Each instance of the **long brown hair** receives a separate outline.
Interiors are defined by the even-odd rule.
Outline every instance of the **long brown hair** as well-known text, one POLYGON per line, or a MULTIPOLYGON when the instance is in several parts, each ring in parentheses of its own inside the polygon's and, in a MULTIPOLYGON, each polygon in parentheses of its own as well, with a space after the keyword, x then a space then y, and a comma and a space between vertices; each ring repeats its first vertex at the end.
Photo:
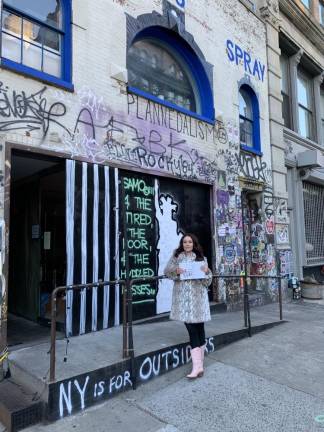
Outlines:
POLYGON ((182 237, 179 244, 178 248, 175 251, 173 256, 178 257, 180 253, 184 252, 183 243, 183 241, 185 237, 189 237, 192 239, 193 243, 193 251, 196 255, 196 261, 203 261, 204 259, 204 255, 202 247, 199 243, 198 238, 193 234, 189 233, 185 233, 182 237))

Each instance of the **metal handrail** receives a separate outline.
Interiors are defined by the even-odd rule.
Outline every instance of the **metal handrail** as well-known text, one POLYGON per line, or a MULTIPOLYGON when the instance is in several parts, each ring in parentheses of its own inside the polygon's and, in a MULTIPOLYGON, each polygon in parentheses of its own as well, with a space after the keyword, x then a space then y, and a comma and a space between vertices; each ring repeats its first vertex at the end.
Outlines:
MULTIPOLYGON (((57 287, 53 290, 51 297, 51 331, 50 354, 50 373, 49 378, 50 382, 55 381, 56 351, 56 323, 57 301, 57 294, 61 292, 75 291, 79 291, 83 289, 98 287, 103 287, 109 285, 125 285, 125 280, 116 280, 114 281, 99 281, 95 283, 81 284, 65 286, 57 287)), ((125 351, 125 346, 127 346, 127 342, 125 336, 127 323, 126 322, 127 317, 125 313, 123 313, 123 351, 125 351)), ((123 308, 126 308, 126 304, 125 293, 123 299, 123 308)))
MULTIPOLYGON (((282 320, 282 295, 281 276, 271 276, 249 275, 224 275, 216 274, 211 276, 214 279, 244 279, 244 307, 245 325, 248 329, 249 336, 252 337, 251 327, 251 323, 249 301, 249 295, 247 287, 247 278, 268 279, 279 279, 279 287, 278 291, 279 297, 279 308, 280 320, 282 320)), ((133 328, 132 311, 132 287, 134 283, 149 281, 155 281, 165 279, 169 279, 164 275, 160 276, 137 278, 126 281, 127 300, 128 320, 127 324, 128 332, 128 343, 126 351, 124 356, 134 358, 133 328)))
MULTIPOLYGON (((133 322, 132 311, 132 287, 135 283, 148 281, 152 282, 165 279, 169 279, 165 275, 159 276, 146 277, 122 280, 106 281, 101 281, 94 283, 82 284, 58 287, 53 290, 51 297, 51 332, 50 355, 50 374, 49 378, 51 383, 55 381, 56 355, 56 323, 57 301, 57 296, 59 292, 78 291, 84 289, 114 285, 126 286, 123 292, 123 358, 130 358, 133 364, 134 360, 133 322)), ((226 275, 214 274, 212 276, 213 280, 222 279, 227 279, 244 280, 244 315, 245 325, 248 329, 249 336, 251 336, 251 326, 248 286, 247 279, 279 279, 279 285, 278 289, 279 299, 279 304, 280 320, 282 320, 282 276, 239 275, 226 275)))

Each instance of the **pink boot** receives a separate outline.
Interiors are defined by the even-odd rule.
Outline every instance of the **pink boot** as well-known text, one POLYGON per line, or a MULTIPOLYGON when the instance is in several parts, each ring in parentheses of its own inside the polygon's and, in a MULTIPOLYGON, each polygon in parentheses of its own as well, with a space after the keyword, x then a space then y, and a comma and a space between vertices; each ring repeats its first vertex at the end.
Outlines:
POLYGON ((201 364, 203 370, 203 366, 204 360, 205 350, 206 344, 205 344, 201 346, 200 345, 201 355, 201 364))
POLYGON ((200 347, 196 347, 198 348, 191 349, 192 365, 192 372, 186 376, 188 377, 186 378, 193 379, 204 376, 203 375, 203 370, 201 358, 201 351, 200 347))

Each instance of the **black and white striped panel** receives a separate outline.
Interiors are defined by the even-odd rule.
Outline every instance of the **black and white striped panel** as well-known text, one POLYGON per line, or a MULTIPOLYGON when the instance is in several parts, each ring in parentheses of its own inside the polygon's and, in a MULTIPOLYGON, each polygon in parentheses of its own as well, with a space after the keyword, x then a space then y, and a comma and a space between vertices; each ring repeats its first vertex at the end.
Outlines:
MULTIPOLYGON (((118 170, 107 167, 67 160, 66 166, 66 228, 67 236, 66 240, 67 256, 67 285, 96 282, 101 279, 106 281, 116 279, 119 275, 119 226, 118 197, 119 191, 118 170)), ((66 325, 67 336, 85 333, 120 324, 120 287, 107 287, 101 288, 84 289, 80 292, 69 291, 67 294, 66 325)))

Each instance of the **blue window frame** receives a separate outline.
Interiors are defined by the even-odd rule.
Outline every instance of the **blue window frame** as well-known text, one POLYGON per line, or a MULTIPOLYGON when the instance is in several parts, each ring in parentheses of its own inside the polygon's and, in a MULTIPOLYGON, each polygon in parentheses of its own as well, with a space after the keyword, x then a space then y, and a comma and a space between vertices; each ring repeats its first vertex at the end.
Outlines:
POLYGON ((249 151, 257 154, 261 154, 260 127, 260 122, 259 105, 257 97, 255 93, 251 87, 245 84, 240 87, 239 92, 239 113, 240 135, 240 143, 243 150, 249 151))
POLYGON ((199 58, 187 42, 173 32, 160 27, 149 27, 139 33, 133 41, 127 54, 127 63, 129 82, 129 91, 210 123, 214 121, 213 94, 207 74, 199 58))
POLYGON ((71 0, 35 0, 31 1, 21 0, 4 0, 2 14, 1 53, 1 65, 5 67, 16 71, 68 89, 73 90, 71 74, 71 0))

